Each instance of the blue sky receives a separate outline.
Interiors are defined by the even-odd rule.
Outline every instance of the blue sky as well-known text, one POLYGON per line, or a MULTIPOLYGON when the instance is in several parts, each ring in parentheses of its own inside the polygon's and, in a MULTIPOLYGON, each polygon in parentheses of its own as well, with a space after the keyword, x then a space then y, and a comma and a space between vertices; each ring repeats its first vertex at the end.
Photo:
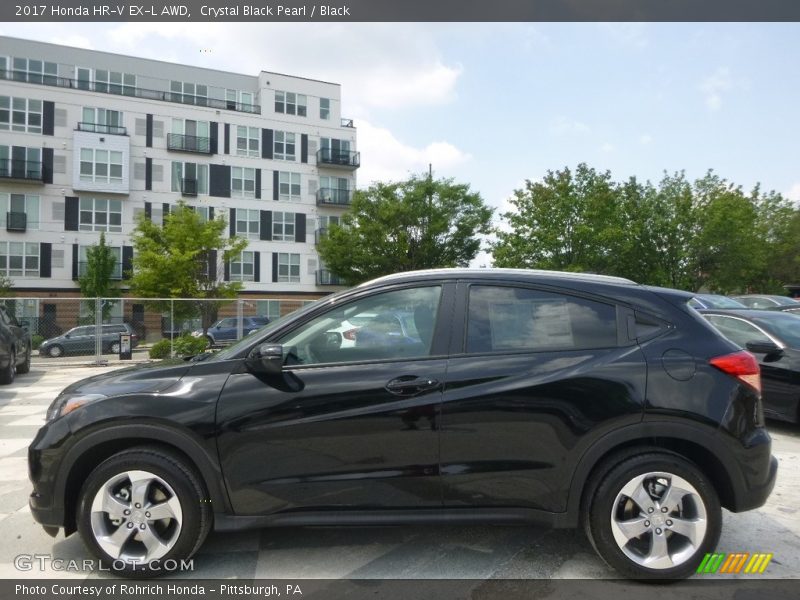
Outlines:
POLYGON ((800 24, 546 24, 313 24, 175 23, 18 24, 0 23, 0 33, 253 74, 263 69, 334 81, 343 84, 343 116, 355 118, 363 164, 358 174, 360 187, 375 179, 402 178, 410 172, 422 172, 431 161, 436 174, 470 183, 491 205, 502 208, 508 195, 526 179, 540 179, 546 170, 584 162, 599 169, 610 169, 617 180, 633 175, 655 181, 663 172, 684 169, 691 178, 702 176, 708 168, 747 188, 758 182, 800 201, 800 68, 800 24))

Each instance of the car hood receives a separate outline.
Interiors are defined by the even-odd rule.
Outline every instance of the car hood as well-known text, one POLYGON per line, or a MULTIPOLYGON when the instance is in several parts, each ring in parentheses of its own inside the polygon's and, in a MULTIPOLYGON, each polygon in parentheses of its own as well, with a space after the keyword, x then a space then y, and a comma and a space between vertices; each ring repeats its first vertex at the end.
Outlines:
POLYGON ((100 374, 75 382, 63 390, 60 394, 101 394, 108 396, 145 392, 161 392, 176 384, 191 368, 194 364, 181 359, 177 359, 154 363, 144 364, 100 374))

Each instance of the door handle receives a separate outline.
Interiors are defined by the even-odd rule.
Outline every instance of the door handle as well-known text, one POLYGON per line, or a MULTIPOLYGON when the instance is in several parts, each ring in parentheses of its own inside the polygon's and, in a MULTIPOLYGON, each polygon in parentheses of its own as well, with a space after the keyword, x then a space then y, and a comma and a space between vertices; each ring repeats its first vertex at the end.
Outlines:
POLYGON ((384 388, 391 393, 400 396, 412 396, 420 393, 426 391, 437 389, 440 385, 439 381, 431 378, 421 378, 414 376, 404 376, 389 381, 384 388))

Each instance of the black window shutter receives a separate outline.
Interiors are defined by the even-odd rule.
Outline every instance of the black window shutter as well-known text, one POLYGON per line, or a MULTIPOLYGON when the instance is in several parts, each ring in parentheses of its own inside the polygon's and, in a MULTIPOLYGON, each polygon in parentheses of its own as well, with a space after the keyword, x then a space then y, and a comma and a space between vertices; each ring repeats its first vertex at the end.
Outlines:
POLYGON ((230 265, 228 261, 227 260, 224 264, 224 280, 226 281, 230 281, 230 265))
POLYGON ((211 154, 218 154, 218 122, 210 122, 210 130, 209 128, 210 136, 210 148, 211 154))
POLYGON ((52 243, 40 243, 40 278, 51 278, 52 262, 52 243))
POLYGON ((301 163, 308 163, 308 134, 301 134, 301 163))
POLYGON ((295 242, 301 243, 305 243, 306 239, 306 213, 295 213, 295 242))
POLYGON ((230 125, 226 123, 224 126, 224 154, 230 154, 230 125))
POLYGON ((208 276, 210 281, 217 281, 217 250, 213 249, 208 252, 208 276))
POLYGON ((53 184, 53 172, 54 152, 54 148, 42 148, 42 174, 44 183, 53 184))
POLYGON ((153 220, 152 219, 152 204, 149 202, 145 202, 144 206, 144 210, 145 218, 149 221, 153 220))
POLYGON ((166 222, 166 218, 170 213, 170 205, 167 203, 163 203, 162 206, 162 222, 166 222))
POLYGON ((65 197, 65 220, 64 227, 65 231, 79 231, 79 197, 65 197))
POLYGON ((146 147, 153 147, 153 114, 146 114, 146 147))
POLYGON ((261 169, 257 168, 255 171, 255 199, 261 199, 261 169))
POLYGON ((152 158, 145 158, 145 190, 152 191, 152 158))
POLYGON ((262 129, 262 158, 269 159, 273 158, 273 129, 262 129))
POLYGON ((268 211, 262 210, 260 213, 260 240, 272 241, 272 211, 268 211))
POLYGON ((209 221, 213 220, 214 218, 214 207, 209 207, 208 212, 208 217, 209 221))
POLYGON ((254 282, 260 282, 260 252, 253 252, 254 262, 254 282))
POLYGON ((278 282, 278 253, 272 253, 272 282, 278 282))
POLYGON ((229 231, 230 237, 234 237, 236 234, 236 208, 231 208, 229 212, 229 231))
POLYGON ((279 199, 279 171, 273 171, 273 200, 278 201, 279 199))
POLYGON ((79 244, 72 244, 72 280, 78 280, 79 266, 78 262, 79 256, 79 244))
POLYGON ((133 246, 122 246, 122 275, 123 279, 127 279, 131 278, 133 266, 132 262, 133 258, 133 246))
POLYGON ((54 134, 54 116, 55 106, 53 101, 43 101, 42 106, 43 113, 42 118, 42 135, 53 136, 54 134))
POLYGON ((227 165, 210 164, 209 169, 209 193, 211 196, 231 198, 231 167, 227 165))

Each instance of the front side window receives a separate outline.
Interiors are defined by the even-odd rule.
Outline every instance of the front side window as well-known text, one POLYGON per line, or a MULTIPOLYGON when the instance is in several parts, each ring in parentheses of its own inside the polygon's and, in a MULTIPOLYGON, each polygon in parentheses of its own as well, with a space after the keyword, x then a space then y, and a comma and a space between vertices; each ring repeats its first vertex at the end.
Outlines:
POLYGON ((272 239, 275 241, 295 241, 295 213, 285 212, 279 212, 275 211, 272 216, 273 222, 273 226, 272 239))
POLYGON ((111 183, 121 183, 123 172, 123 157, 122 152, 87 148, 80 148, 80 181, 111 183))
POLYGON ((0 96, 0 130, 8 130, 20 132, 37 133, 42 133, 42 100, 37 100, 17 97, 5 96, 0 96))
POLYGON ((255 197, 255 168, 231 167, 231 192, 232 196, 253 198, 255 197))
POLYGON ((208 165, 188 162, 172 161, 171 191, 191 196, 208 193, 209 169, 208 165))
POLYGON ((301 189, 301 176, 299 173, 283 172, 279 172, 279 201, 300 201, 301 189))
POLYGON ((402 360, 417 359, 430 356, 441 291, 441 286, 429 286, 379 293, 332 309, 306 323, 280 340, 287 354, 286 365, 355 362, 375 360, 402 360))
POLYGON ((274 149, 273 156, 275 160, 283 160, 292 161, 296 160, 296 153, 295 134, 293 133, 278 131, 274 131, 274 149))
POLYGON ((0 242, 0 274, 12 277, 39 277, 39 243, 15 242, 0 242))
POLYGON ((236 209, 236 235, 247 238, 257 240, 260 236, 260 210, 236 209))
POLYGON ((122 232, 122 201, 117 199, 86 198, 82 197, 79 202, 79 231, 86 231, 118 233, 122 232))
POLYGON ((467 353, 495 352, 577 350, 617 346, 616 308, 612 305, 562 294, 522 288, 491 286, 471 286, 469 293, 467 353))
POLYGON ((260 132, 259 128, 242 126, 237 126, 237 139, 236 141, 237 155, 243 156, 260 157, 260 132))
MULTIPOLYGON (((230 279, 234 281, 254 281, 254 252, 250 251, 243 251, 238 260, 232 261, 230 267, 230 279)), ((235 320, 231 318, 232 324, 223 326, 235 326, 235 320)))
POLYGON ((40 197, 37 195, 0 192, 0 229, 5 230, 9 224, 13 229, 24 230, 39 229, 39 223, 40 197))
POLYGON ((284 253, 278 253, 278 273, 277 278, 278 282, 291 283, 300 283, 300 254, 284 253))

